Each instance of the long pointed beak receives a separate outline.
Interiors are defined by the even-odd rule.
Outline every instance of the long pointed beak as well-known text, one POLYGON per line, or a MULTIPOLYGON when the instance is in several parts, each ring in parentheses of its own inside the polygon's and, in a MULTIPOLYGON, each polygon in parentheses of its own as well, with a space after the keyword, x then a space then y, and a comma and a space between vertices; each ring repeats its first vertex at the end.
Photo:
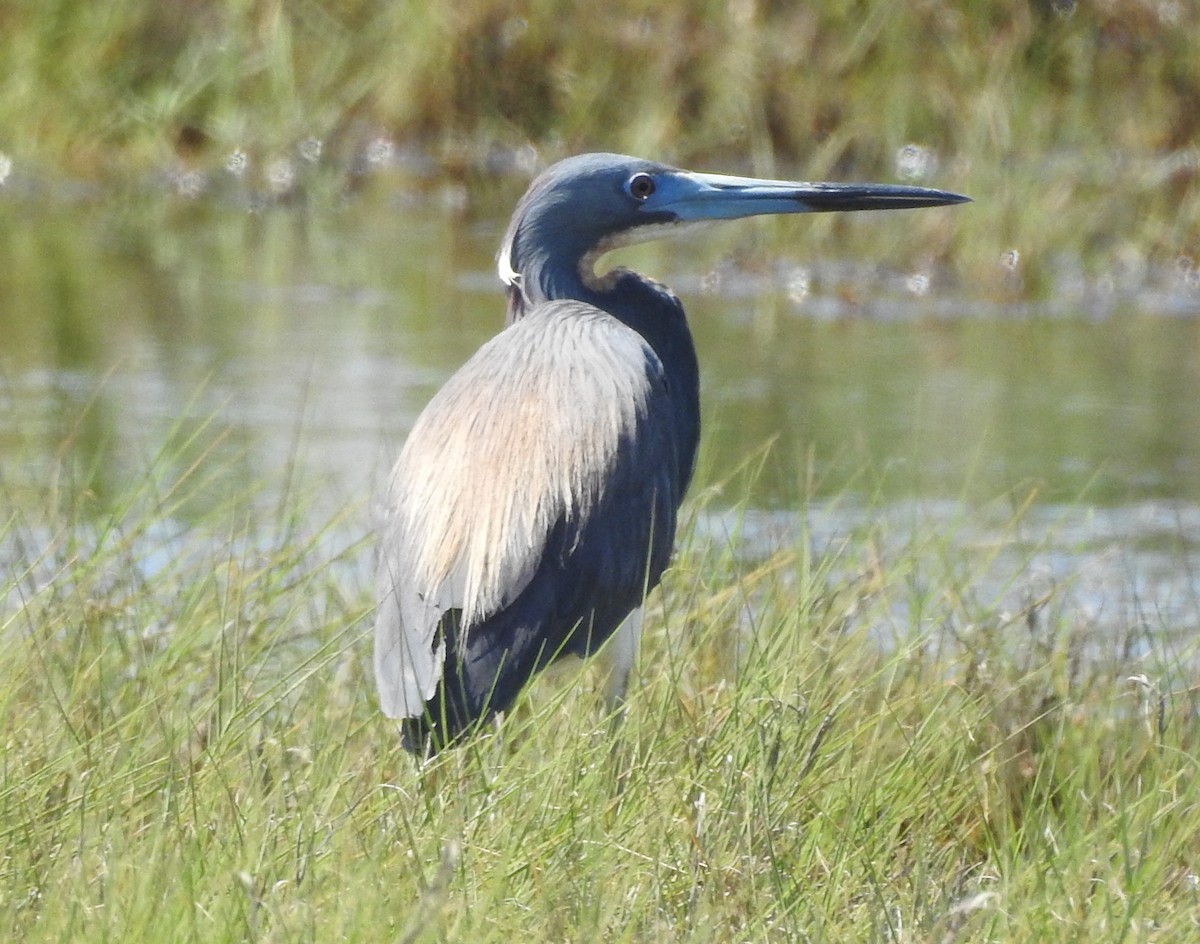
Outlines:
POLYGON ((969 202, 970 198, 948 191, 894 184, 851 184, 768 180, 678 171, 659 179, 657 191, 642 205, 647 213, 669 213, 679 222, 730 219, 767 214, 898 209, 941 206, 969 202))

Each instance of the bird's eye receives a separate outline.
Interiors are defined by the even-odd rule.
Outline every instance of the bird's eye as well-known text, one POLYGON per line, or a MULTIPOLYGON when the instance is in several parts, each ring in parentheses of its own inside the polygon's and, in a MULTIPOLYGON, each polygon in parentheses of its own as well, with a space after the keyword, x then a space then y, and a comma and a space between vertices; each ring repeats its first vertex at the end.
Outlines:
POLYGON ((654 179, 646 173, 639 173, 632 176, 626 183, 626 193, 642 203, 655 193, 656 185, 654 179))

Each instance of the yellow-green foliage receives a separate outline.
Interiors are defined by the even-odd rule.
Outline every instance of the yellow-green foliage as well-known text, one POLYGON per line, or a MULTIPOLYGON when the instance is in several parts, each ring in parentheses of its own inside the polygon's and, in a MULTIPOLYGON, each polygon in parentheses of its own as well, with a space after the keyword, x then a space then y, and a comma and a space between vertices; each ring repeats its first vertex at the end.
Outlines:
POLYGON ((173 150, 270 153, 312 136, 349 150, 380 133, 419 143, 449 160, 469 158, 493 143, 575 149, 605 145, 680 158, 725 150, 768 164, 775 156, 830 172, 840 165, 887 165, 896 146, 912 139, 947 153, 982 160, 1093 147, 1136 152, 1176 150, 1197 143, 1200 62, 1193 53, 1200 17, 1195 4, 1135 2, 1121 4, 889 2, 883 0, 819 5, 733 0, 693 4, 632 0, 600 4, 547 0, 431 4, 405 0, 183 0, 95 4, 50 0, 0 10, 0 107, 7 148, 87 173, 151 168, 173 150))
POLYGON ((340 195, 382 167, 468 173, 530 165, 530 145, 542 162, 579 150, 619 150, 712 169, 858 179, 906 176, 896 157, 907 144, 929 159, 908 176, 973 195, 970 211, 926 215, 914 237, 932 264, 950 263, 963 279, 1002 299, 1049 291, 1066 258, 1092 276, 1123 267, 1194 268, 1200 234, 1199 158, 1200 6, 1174 2, 1080 3, 1064 0, 1009 3, 888 2, 817 4, 739 0, 720 2, 505 0, 439 4, 400 0, 168 0, 164 3, 48 1, 0 7, 0 152, 11 165, 10 186, 55 175, 131 184, 167 179, 181 195, 194 194, 235 166, 240 186, 268 199, 340 195))
POLYGON ((1188 663, 1160 654, 1140 664, 1143 680, 1098 652, 1082 660, 1083 631, 1053 592, 1008 615, 982 594, 974 568, 950 534, 916 533, 902 541, 871 526, 815 553, 805 543, 754 566, 718 547, 686 546, 651 617, 641 669, 624 724, 613 734, 588 673, 540 682, 500 729, 422 765, 403 754, 371 695, 365 597, 338 567, 363 549, 337 547, 350 522, 335 520, 313 534, 292 500, 267 516, 204 461, 165 458, 99 523, 13 511, 2 527, 13 556, 4 578, 3 762, 0 771, 0 926, 6 939, 28 941, 612 940, 617 941, 1188 941, 1196 934, 1199 813, 1196 696, 1163 672, 1188 663), (195 490, 232 495, 179 534, 178 506, 195 490))

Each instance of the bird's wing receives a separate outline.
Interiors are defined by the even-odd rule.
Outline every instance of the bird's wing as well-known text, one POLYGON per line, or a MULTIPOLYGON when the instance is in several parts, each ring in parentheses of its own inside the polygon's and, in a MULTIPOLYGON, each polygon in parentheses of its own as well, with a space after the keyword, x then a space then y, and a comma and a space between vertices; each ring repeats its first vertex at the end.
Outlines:
MULTIPOLYGON (((639 334, 599 310, 575 301, 546 303, 493 338, 446 383, 417 420, 394 470, 387 498, 378 577, 375 666, 382 708, 390 717, 418 717, 438 686, 446 654, 438 623, 448 610, 460 610, 459 624, 465 634, 512 603, 542 567, 550 534, 582 536, 598 504, 612 502, 611 486, 629 493, 638 474, 653 477, 642 489, 653 491, 655 480, 674 481, 673 447, 654 444, 668 422, 663 366, 639 334), (656 468, 632 469, 649 461, 656 468)), ((562 554, 564 545, 556 538, 556 553, 562 554)))

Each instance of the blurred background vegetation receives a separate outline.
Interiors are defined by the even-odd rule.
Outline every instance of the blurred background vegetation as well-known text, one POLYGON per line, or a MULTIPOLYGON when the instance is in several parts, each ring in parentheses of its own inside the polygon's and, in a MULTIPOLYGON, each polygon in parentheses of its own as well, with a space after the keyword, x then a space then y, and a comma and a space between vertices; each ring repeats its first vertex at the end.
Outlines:
POLYGON ((661 0, 481 0, 443 4, 397 0, 130 0, 91 4, 73 0, 0 1, 0 169, 11 190, 65 181, 141 187, 158 182, 188 196, 229 190, 264 201, 343 195, 391 172, 466 176, 523 170, 580 150, 620 150, 691 166, 766 174, 924 180, 972 194, 979 206, 961 219, 952 248, 932 242, 932 254, 984 288, 1010 289, 1011 247, 1022 253, 1021 289, 1036 290, 1053 258, 1065 252, 1095 270, 1158 264, 1190 275, 1200 250, 1200 55, 1200 5, 1172 0, 974 2, 865 0, 815 6, 777 0, 708 0, 689 5, 661 0))
POLYGON ((403 0, 121 0, 100 4, 66 0, 0 2, 0 151, 9 188, 62 180, 141 186, 153 181, 192 195, 237 183, 266 200, 335 193, 391 170, 469 175, 523 169, 581 149, 623 150, 691 166, 816 177, 904 177, 962 189, 980 204, 962 224, 951 261, 1004 287, 995 245, 1019 246, 1027 262, 1064 250, 1111 265, 1113 258, 1193 267, 1200 233, 1200 55, 1200 4, 1170 0, 1041 0, 1018 3, 866 0, 815 5, 769 0, 611 0, 603 4, 554 0, 497 0, 440 4, 403 0))
POLYGON ((876 163, 909 140, 981 161, 1083 148, 1159 153, 1194 146, 1200 122, 1200 58, 1194 54, 1200 19, 1196 3, 1142 1, 1009 3, 869 0, 818 5, 742 0, 683 4, 649 0, 616 0, 603 4, 549 0, 481 0, 443 5, 405 0, 172 0, 91 4, 68 0, 0 4, 4 36, 0 116, 12 153, 86 177, 125 175, 159 168, 174 159, 222 161, 235 149, 264 157, 290 153, 308 139, 327 142, 325 161, 350 170, 380 135, 412 143, 442 164, 475 164, 494 149, 532 144, 557 152, 607 146, 686 160, 722 152, 818 165, 822 170, 876 163))

